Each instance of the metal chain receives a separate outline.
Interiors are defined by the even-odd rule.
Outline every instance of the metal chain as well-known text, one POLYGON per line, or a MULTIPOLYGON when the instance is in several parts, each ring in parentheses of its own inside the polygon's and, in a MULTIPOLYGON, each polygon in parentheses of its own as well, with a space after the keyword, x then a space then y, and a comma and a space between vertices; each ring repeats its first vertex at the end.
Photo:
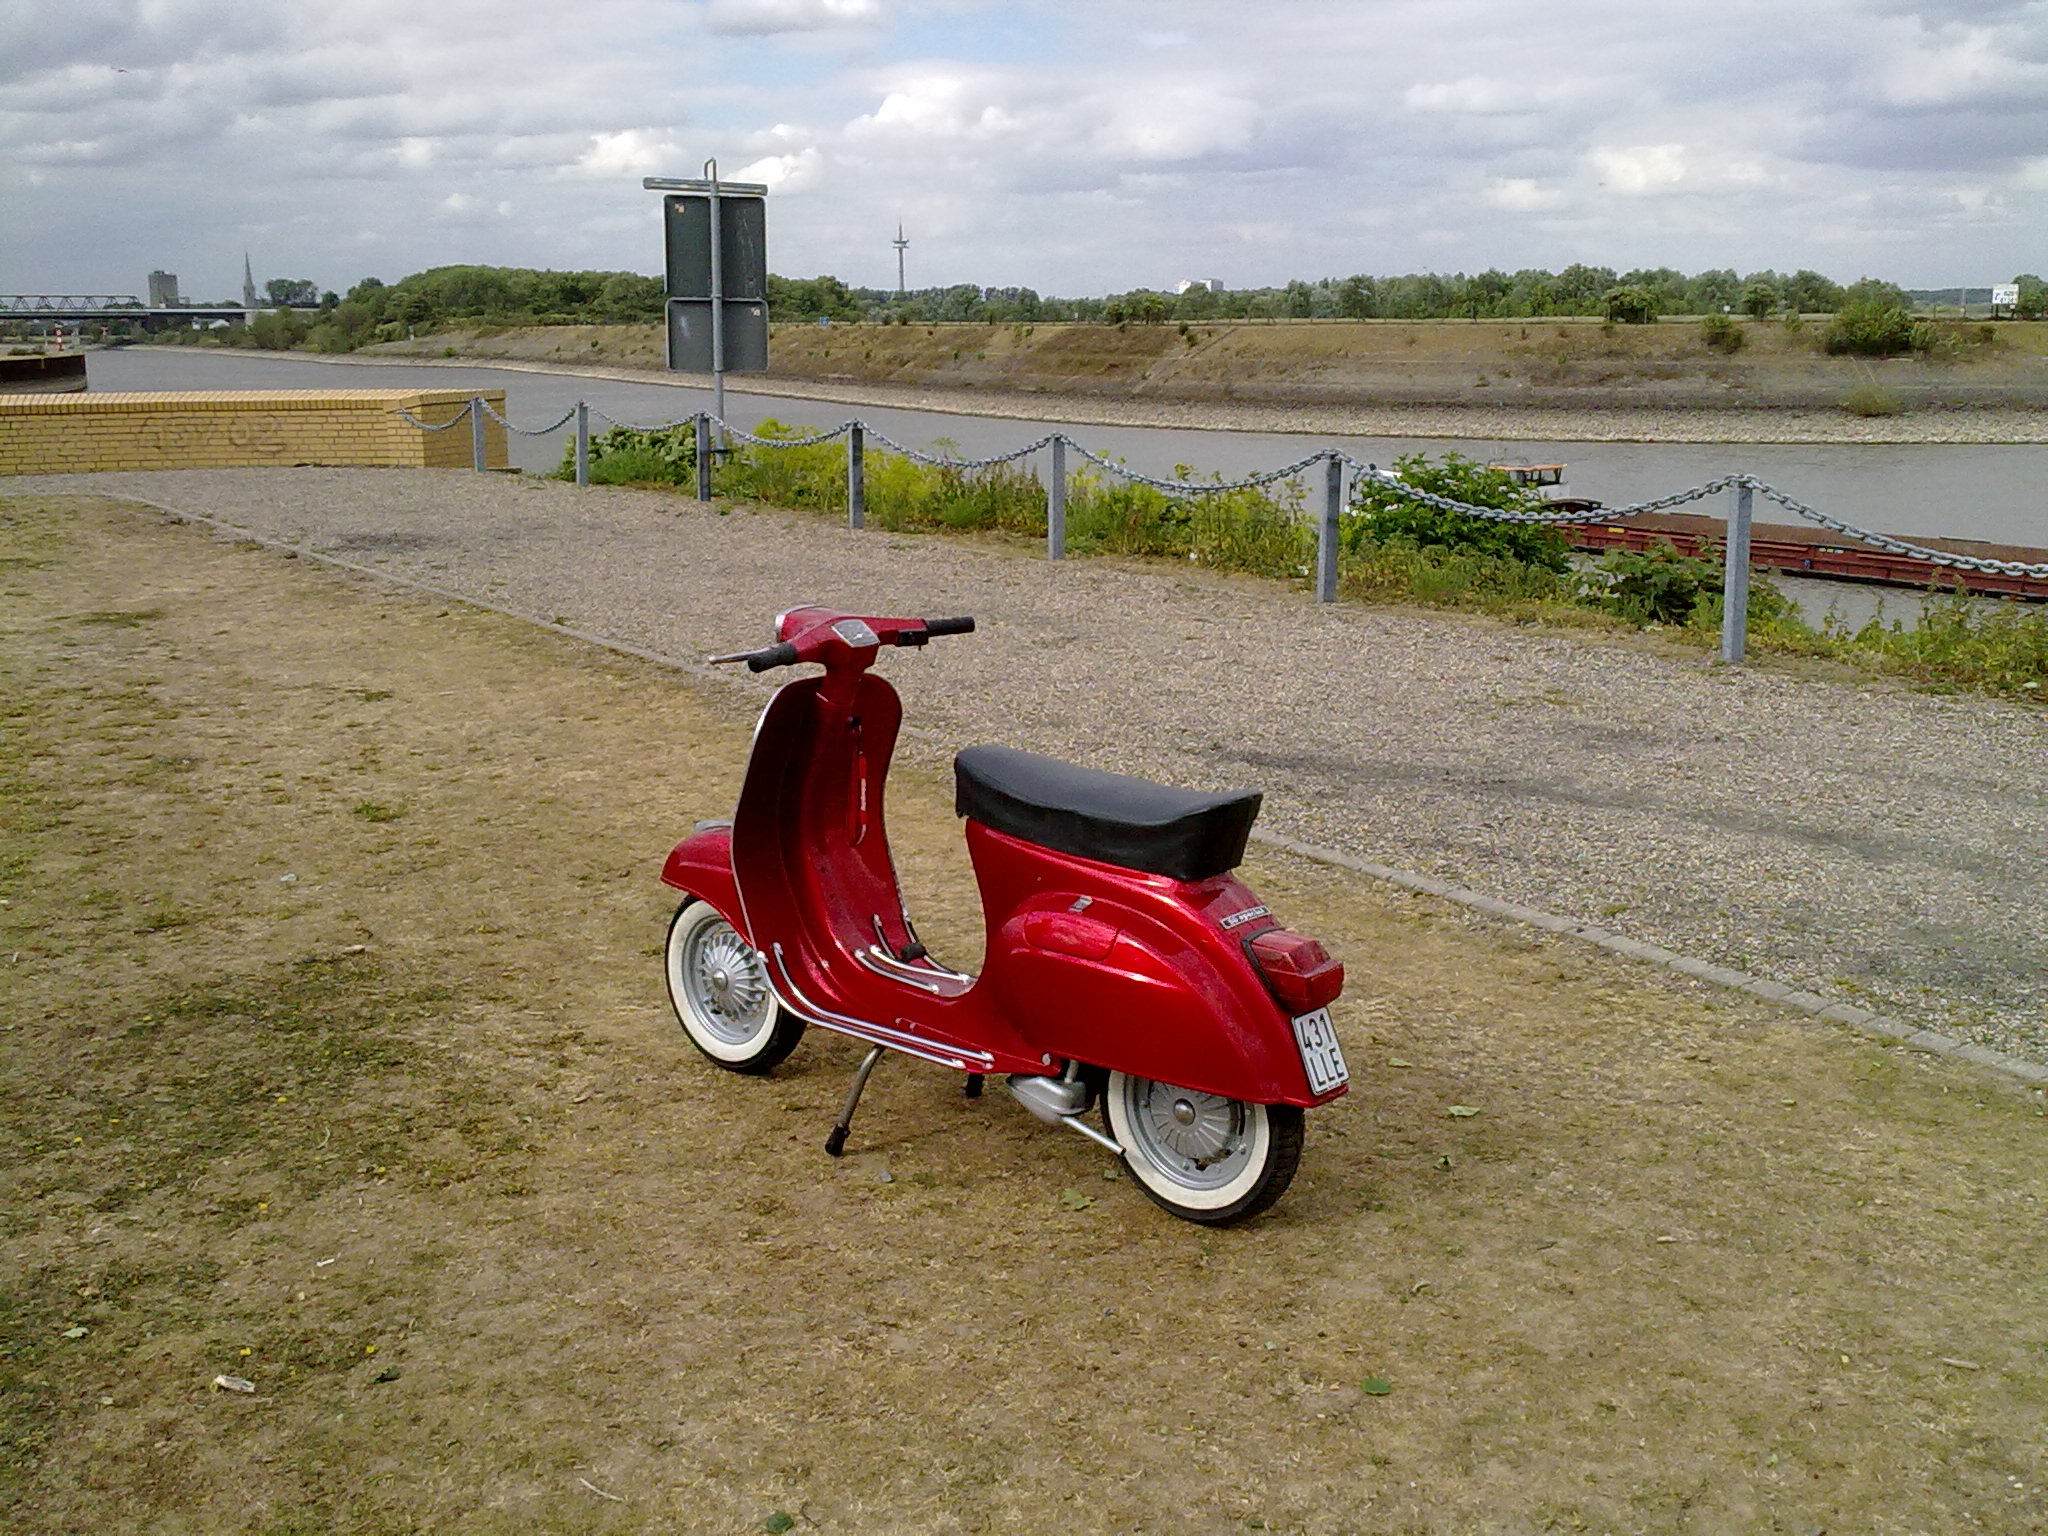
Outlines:
POLYGON ((661 431, 693 421, 695 417, 687 417, 680 420, 646 425, 640 425, 623 421, 611 415, 595 405, 589 405, 589 412, 614 426, 631 432, 646 433, 661 431))
POLYGON ((577 409, 573 405, 557 421, 543 428, 531 429, 517 427, 494 408, 488 400, 478 397, 486 415, 508 431, 517 435, 540 437, 556 431, 573 419, 577 409))
POLYGON ((472 408, 470 404, 465 403, 459 412, 446 423, 433 425, 420 421, 404 408, 396 408, 395 414, 408 423, 423 431, 430 432, 438 432, 447 430, 463 422, 470 415, 472 408))
POLYGON ((1582 511, 1542 512, 1519 511, 1471 504, 1415 487, 1393 472, 1357 460, 1339 450, 1333 453, 1361 476, 1430 506, 1490 520, 1542 525, 1583 524, 1644 515, 1695 501, 1729 487, 1735 477, 1725 477, 1659 498, 1620 507, 1601 507, 1582 511))
POLYGON ((1051 434, 1010 453, 979 459, 958 459, 924 453, 898 443, 871 427, 856 422, 848 425, 862 425, 868 440, 905 457, 938 468, 981 469, 1021 459, 1050 444, 1059 434, 1051 434))
POLYGON ((1890 553, 1905 555, 1939 565, 1973 571, 2031 578, 2048 578, 2048 564, 2032 564, 1963 555, 1934 549, 1860 529, 1810 508, 1752 476, 1744 474, 1730 478, 1808 520, 1890 553))
POLYGON ((1214 481, 1203 483, 1164 479, 1148 476, 1092 452, 1080 444, 1067 440, 1069 445, 1081 459, 1132 483, 1141 484, 1175 496, 1198 496, 1237 490, 1254 489, 1296 476, 1307 468, 1332 456, 1334 450, 1321 450, 1293 464, 1278 470, 1231 481, 1214 481))
MULTIPOLYGON (((897 442, 855 418, 831 430, 799 439, 761 437, 711 417, 728 435, 765 448, 799 448, 836 440, 857 426, 878 446, 933 467, 968 470, 986 468, 1023 459, 1057 441, 1064 441, 1080 459, 1126 481, 1178 496, 1195 496, 1258 488, 1294 477, 1324 459, 1335 459, 1354 472, 1353 496, 1359 480, 1370 480, 1424 505, 1494 521, 1553 526, 1606 522, 1641 516, 1697 501, 1729 489, 1746 488, 1808 521, 1881 550, 1955 569, 2048 580, 2048 566, 1964 555, 1936 549, 1865 530, 1817 511, 1747 473, 1728 475, 1664 496, 1622 506, 1559 512, 1519 511, 1468 503, 1409 484, 1397 474, 1335 449, 1321 450, 1283 468, 1235 480, 1199 483, 1148 476, 1104 457, 1055 432, 1009 453, 970 460, 924 453, 897 442)), ((512 433, 538 437, 559 430, 576 415, 574 406, 550 426, 533 429, 518 428, 486 401, 477 396, 446 423, 428 424, 401 407, 394 414, 421 431, 442 432, 459 425, 480 404, 485 414, 512 433)), ((591 404, 589 412, 616 427, 641 434, 682 426, 696 418, 646 425, 624 422, 591 404)))
POLYGON ((794 448, 810 446, 831 441, 843 436, 860 423, 854 420, 842 423, 839 427, 804 438, 769 438, 756 435, 734 426, 718 417, 710 415, 709 420, 724 430, 728 435, 759 446, 774 448, 794 448))

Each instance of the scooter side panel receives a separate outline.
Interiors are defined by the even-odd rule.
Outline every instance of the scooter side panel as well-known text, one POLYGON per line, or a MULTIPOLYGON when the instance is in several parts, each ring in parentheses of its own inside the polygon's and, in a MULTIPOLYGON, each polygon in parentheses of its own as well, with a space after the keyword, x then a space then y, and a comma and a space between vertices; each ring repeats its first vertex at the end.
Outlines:
POLYGON ((1228 876, 1191 884, 1054 852, 999 834, 970 819, 967 834, 991 929, 980 986, 1018 1035, 1050 1054, 1232 1098, 1312 1107, 1337 1095, 1312 1095, 1289 1022, 1235 941, 1205 916, 1226 887, 1240 895, 1229 906, 1244 907, 1242 887, 1228 876))

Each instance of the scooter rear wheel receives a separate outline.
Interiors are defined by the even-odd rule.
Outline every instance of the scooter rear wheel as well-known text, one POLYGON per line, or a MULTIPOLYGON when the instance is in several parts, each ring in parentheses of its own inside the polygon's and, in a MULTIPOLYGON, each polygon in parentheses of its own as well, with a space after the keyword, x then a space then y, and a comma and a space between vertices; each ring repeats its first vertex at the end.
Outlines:
POLYGON ((1148 1197, 1179 1218, 1220 1227, 1250 1218, 1269 1208, 1286 1191, 1298 1165, 1302 1144, 1302 1113, 1299 1107, 1249 1103, 1111 1071, 1104 1096, 1105 1118, 1113 1137, 1124 1150, 1124 1163, 1148 1197))
POLYGON ((763 957, 708 903, 692 898, 682 902, 671 923, 666 946, 665 973, 670 1000, 682 1028, 699 1050, 721 1068, 749 1075, 764 1075, 788 1056, 804 1034, 805 1023, 782 1008, 773 995, 763 957))

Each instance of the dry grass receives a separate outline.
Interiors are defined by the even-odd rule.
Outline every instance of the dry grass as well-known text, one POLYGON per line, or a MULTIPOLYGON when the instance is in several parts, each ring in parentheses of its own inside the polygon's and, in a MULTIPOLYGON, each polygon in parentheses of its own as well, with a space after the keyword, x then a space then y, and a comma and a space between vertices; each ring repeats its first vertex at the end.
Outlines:
MULTIPOLYGON (((2015 1532, 2038 1526, 2048 1468, 2048 1173, 2039 1100, 1751 1003, 1688 993, 1595 952, 1486 925, 1313 865, 1262 857, 1251 882, 1351 967, 1339 1018, 1357 1087, 1312 1121, 1303 1177, 1269 1220, 1226 1234, 1173 1224, 1107 1172, 1097 1151, 910 1063, 880 1073, 841 1165, 818 1151, 856 1049, 815 1035, 766 1083, 720 1075, 689 1054, 658 1002, 659 857, 676 834, 732 802, 745 725, 674 678, 484 615, 445 611, 96 502, 0 502, 6 710, 0 721, 0 1012, 0 1306, 0 1512, 26 1532, 1276 1531, 2015 1532), (209 1388, 216 1373, 249 1378, 252 1396, 209 1388)), ((941 781, 904 768, 891 798, 898 857, 935 950, 972 957, 971 892, 941 781)))

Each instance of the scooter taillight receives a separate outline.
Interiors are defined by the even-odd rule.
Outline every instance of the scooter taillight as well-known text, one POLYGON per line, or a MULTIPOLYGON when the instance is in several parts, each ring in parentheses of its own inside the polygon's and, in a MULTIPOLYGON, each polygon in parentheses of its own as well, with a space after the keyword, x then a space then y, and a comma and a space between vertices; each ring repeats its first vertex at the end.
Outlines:
POLYGON ((1342 990, 1344 975, 1342 964, 1330 957, 1322 945, 1311 937, 1273 927, 1248 940, 1246 946, 1274 995, 1291 1015, 1306 1013, 1330 1004, 1342 990))

